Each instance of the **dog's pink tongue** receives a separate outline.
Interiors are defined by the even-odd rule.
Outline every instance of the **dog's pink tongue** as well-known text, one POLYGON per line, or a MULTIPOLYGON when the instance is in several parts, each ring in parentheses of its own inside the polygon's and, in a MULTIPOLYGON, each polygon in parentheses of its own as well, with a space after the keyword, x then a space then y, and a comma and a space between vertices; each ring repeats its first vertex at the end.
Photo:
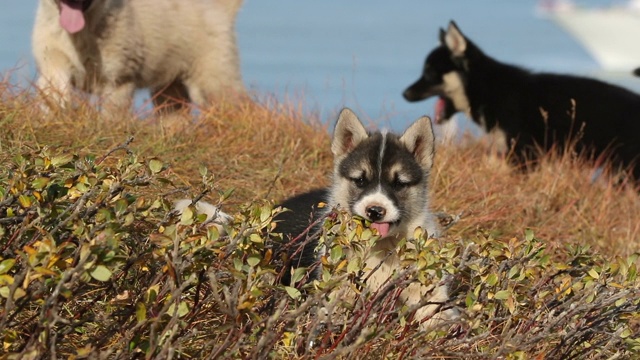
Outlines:
POLYGON ((76 33, 80 31, 84 28, 85 24, 85 20, 84 15, 82 9, 82 3, 75 3, 71 4, 66 1, 60 1, 60 23, 63 29, 67 31, 72 34, 76 33))
POLYGON ((382 237, 386 237, 389 232, 390 224, 391 223, 372 223, 371 226, 372 228, 377 230, 378 232, 382 237))
POLYGON ((435 110, 434 121, 438 124, 442 122, 444 120, 443 117, 444 112, 445 108, 445 101, 442 97, 438 97, 438 99, 435 106, 435 110))

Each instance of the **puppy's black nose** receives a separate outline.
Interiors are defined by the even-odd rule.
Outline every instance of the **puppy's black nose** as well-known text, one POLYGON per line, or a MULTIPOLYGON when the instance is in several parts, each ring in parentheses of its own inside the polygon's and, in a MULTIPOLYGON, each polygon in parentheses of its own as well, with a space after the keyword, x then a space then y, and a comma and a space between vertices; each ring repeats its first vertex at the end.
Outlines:
POLYGON ((375 205, 366 208, 366 214, 368 218, 372 221, 378 221, 384 218, 386 214, 386 209, 383 207, 375 205))
POLYGON ((407 88, 403 93, 403 97, 408 101, 413 102, 415 97, 415 96, 411 88, 407 88))

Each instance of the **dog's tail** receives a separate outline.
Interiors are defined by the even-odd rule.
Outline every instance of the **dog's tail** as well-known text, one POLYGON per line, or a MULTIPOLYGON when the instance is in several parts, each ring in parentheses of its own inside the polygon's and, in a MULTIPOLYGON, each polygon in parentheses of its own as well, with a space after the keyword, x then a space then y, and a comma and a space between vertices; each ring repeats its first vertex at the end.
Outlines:
MULTIPOLYGON (((207 214, 206 222, 213 222, 216 226, 220 225, 224 225, 230 223, 233 219, 233 217, 221 211, 218 207, 206 202, 202 201, 198 201, 195 206, 196 211, 200 214, 207 214)), ((174 208, 177 212, 182 213, 186 208, 192 204, 192 199, 182 199, 174 202, 174 208)), ((221 229, 221 226, 218 228, 221 229)))

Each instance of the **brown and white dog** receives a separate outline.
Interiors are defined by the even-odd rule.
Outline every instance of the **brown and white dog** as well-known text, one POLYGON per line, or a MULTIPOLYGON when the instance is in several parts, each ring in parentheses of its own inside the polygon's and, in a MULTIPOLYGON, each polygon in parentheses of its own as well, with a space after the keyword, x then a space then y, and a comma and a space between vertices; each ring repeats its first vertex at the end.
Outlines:
POLYGON ((33 52, 40 74, 37 85, 50 101, 63 106, 70 101, 73 88, 99 95, 105 104, 122 108, 130 107, 135 89, 149 88, 156 107, 164 106, 173 111, 189 101, 203 107, 223 92, 236 93, 243 92, 235 34, 235 18, 243 0, 193 0, 185 1, 163 0, 39 0, 33 31, 32 42, 33 52))

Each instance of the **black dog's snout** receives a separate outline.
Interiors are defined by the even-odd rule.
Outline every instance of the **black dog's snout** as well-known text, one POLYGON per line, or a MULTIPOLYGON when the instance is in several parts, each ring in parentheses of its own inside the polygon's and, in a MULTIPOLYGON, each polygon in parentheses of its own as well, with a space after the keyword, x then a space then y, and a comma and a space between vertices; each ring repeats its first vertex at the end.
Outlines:
POLYGON ((380 206, 374 205, 375 206, 370 206, 366 208, 366 214, 369 219, 374 222, 378 221, 384 218, 386 214, 386 210, 385 208, 380 206))
POLYGON ((414 86, 410 86, 410 87, 406 89, 403 93, 403 97, 408 101, 411 102, 415 102, 421 100, 422 100, 418 94, 418 93, 414 88, 414 86))

